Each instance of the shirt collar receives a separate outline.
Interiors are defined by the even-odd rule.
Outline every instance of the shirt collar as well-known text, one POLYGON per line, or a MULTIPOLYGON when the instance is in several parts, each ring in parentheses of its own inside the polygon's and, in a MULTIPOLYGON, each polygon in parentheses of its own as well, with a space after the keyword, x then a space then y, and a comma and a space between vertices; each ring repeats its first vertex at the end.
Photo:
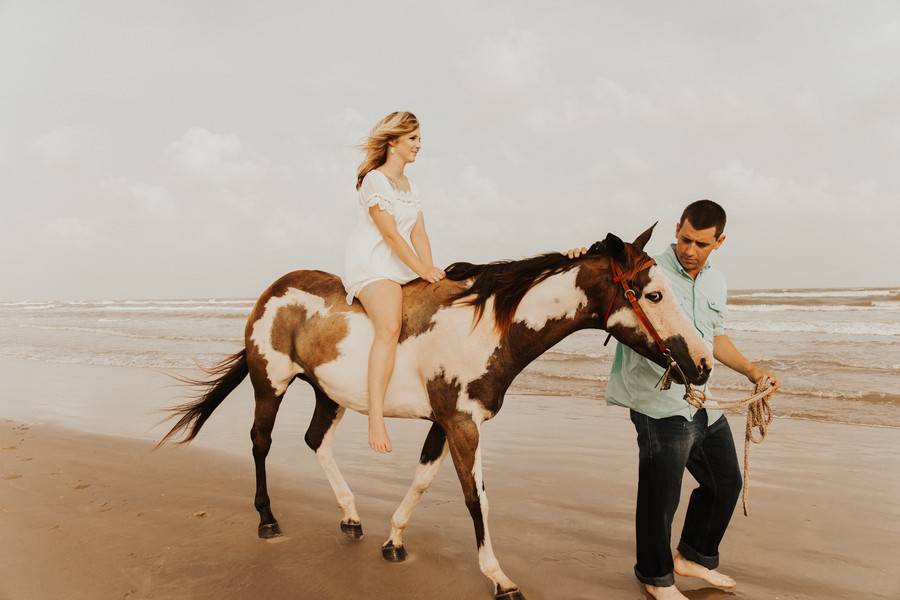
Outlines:
MULTIPOLYGON (((676 246, 675 244, 670 244, 667 250, 659 257, 664 260, 677 272, 686 277, 691 278, 688 272, 683 267, 679 261, 675 252, 676 246)), ((698 276, 711 267, 711 263, 709 259, 700 270, 698 276)))

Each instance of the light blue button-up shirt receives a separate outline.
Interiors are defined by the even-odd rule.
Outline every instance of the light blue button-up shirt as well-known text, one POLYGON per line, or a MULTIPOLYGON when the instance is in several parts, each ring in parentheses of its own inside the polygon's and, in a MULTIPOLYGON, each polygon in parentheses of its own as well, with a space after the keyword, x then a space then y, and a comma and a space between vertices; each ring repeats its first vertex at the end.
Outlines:
MULTIPOLYGON (((608 404, 624 406, 656 419, 679 415, 691 421, 697 410, 684 400, 684 386, 673 382, 669 390, 663 391, 656 387, 665 369, 620 343, 617 344, 606 395, 608 404)), ((674 244, 655 258, 658 266, 664 271, 681 306, 712 352, 714 337, 725 333, 727 288, 724 276, 707 262, 694 280, 678 262, 674 244)), ((721 409, 707 408, 709 425, 715 422, 722 414, 721 409)), ((708 402, 707 407, 713 407, 716 403, 708 402)), ((700 389, 707 390, 706 384, 700 389)))

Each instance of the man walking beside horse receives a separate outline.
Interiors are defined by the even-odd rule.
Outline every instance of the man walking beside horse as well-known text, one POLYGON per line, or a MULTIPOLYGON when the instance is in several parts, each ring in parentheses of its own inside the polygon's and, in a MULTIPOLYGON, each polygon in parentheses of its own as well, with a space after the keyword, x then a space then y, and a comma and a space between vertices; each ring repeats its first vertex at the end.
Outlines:
MULTIPOLYGON (((633 571, 650 595, 659 600, 686 600, 674 584, 674 575, 700 578, 717 587, 733 588, 736 581, 716 570, 719 564, 719 546, 729 523, 743 483, 728 419, 717 408, 695 409, 684 398, 683 385, 673 385, 668 391, 657 388, 665 370, 622 344, 617 345, 607 391, 607 403, 627 407, 636 430, 639 453, 639 476, 636 513, 636 563, 633 571), (671 548, 671 526, 680 496, 685 467, 700 484, 691 494, 682 534, 674 557, 671 548)), ((778 389, 778 378, 754 365, 739 352, 725 332, 727 287, 723 275, 709 264, 709 255, 724 244, 725 210, 714 202, 702 199, 686 207, 676 228, 676 242, 654 259, 668 277, 681 306, 718 361, 755 383, 768 377, 778 389)), ((579 256, 585 249, 577 249, 568 252, 570 257, 579 256)))

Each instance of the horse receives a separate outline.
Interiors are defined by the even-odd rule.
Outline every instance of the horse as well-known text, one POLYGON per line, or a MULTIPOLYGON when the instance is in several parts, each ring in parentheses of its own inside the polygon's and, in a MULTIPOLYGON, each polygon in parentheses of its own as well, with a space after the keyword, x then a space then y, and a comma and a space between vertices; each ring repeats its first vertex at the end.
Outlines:
MULTIPOLYGON (((483 424, 500 412, 506 390, 525 366, 571 333, 588 328, 605 330, 614 338, 667 369, 678 383, 704 384, 714 358, 682 310, 662 271, 643 250, 653 231, 651 226, 629 245, 611 233, 576 259, 554 252, 525 259, 482 264, 454 263, 446 269, 447 278, 431 285, 418 278, 402 287, 403 304, 395 366, 384 401, 384 417, 427 419, 431 422, 411 486, 390 520, 391 533, 382 547, 383 558, 398 563, 407 557, 403 535, 414 509, 447 455, 451 455, 474 526, 480 571, 492 582, 496 600, 524 600, 524 594, 502 570, 493 550, 488 527, 488 499, 483 480, 481 440, 483 424)), ((246 323, 244 348, 207 371, 212 380, 183 379, 203 390, 191 401, 169 409, 180 418, 159 444, 182 432, 181 444, 192 441, 215 409, 249 373, 255 398, 255 415, 250 434, 256 474, 255 507, 260 515, 259 538, 281 536, 280 525, 273 514, 266 484, 266 458, 271 446, 271 434, 281 400, 295 378, 307 382, 314 390, 315 406, 305 439, 326 475, 342 511, 341 530, 352 539, 364 534, 353 495, 332 455, 332 436, 346 409, 367 413, 367 358, 375 330, 358 300, 348 305, 340 278, 319 270, 297 270, 283 276, 270 285, 257 300, 246 323)))

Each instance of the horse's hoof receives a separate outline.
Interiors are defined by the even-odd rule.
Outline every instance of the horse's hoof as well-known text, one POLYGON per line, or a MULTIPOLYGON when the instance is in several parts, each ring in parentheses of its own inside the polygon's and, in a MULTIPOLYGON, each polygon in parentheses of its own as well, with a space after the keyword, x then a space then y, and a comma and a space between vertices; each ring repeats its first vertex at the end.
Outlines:
POLYGON ((495 596, 495 600, 525 600, 525 596, 517 589, 504 592, 498 592, 495 596))
POLYGON ((382 554, 384 559, 390 562, 403 562, 407 557, 407 552, 403 546, 394 546, 392 542, 388 541, 382 548, 382 554))
POLYGON ((363 531, 361 523, 352 521, 346 522, 342 521, 340 524, 341 531, 348 537, 354 539, 358 539, 363 537, 363 531))
POLYGON ((280 536, 282 533, 279 526, 277 522, 272 523, 259 525, 258 532, 258 536, 263 539, 268 539, 280 536))

